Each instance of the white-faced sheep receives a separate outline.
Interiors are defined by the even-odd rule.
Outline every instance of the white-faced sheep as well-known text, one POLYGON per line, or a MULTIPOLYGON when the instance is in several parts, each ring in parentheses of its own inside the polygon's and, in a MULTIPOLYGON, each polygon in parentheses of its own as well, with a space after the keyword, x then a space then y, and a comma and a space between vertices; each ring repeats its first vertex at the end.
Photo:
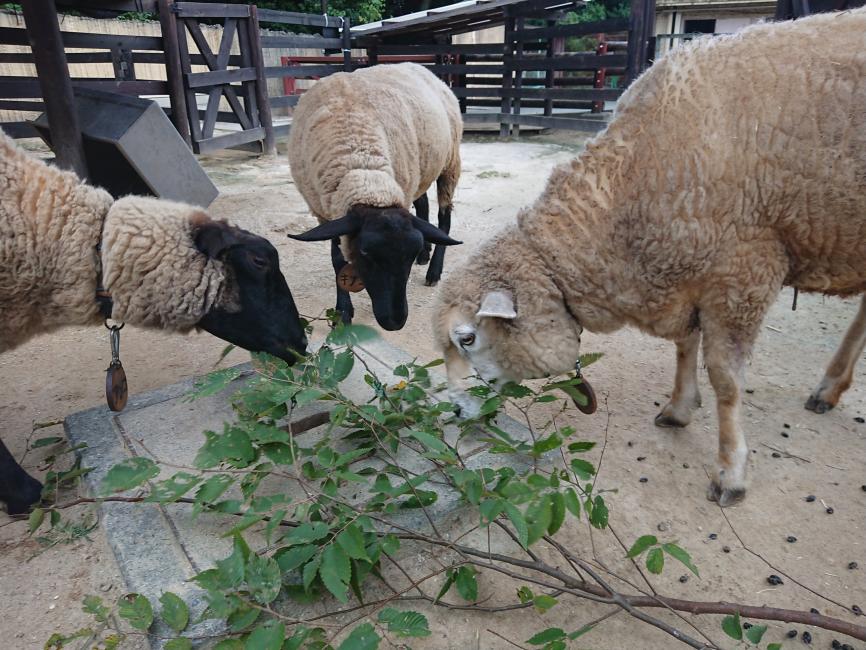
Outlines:
MULTIPOLYGON (((454 400, 472 411, 471 399, 458 389, 473 367, 486 379, 523 379, 568 371, 579 353, 581 331, 610 332, 628 324, 677 343, 677 370, 672 398, 655 420, 660 426, 684 426, 700 400, 696 382, 698 346, 703 335, 704 360, 717 398, 720 434, 717 467, 707 496, 725 506, 743 498, 748 452, 740 420, 744 367, 767 311, 783 286, 836 295, 863 294, 866 283, 866 9, 781 23, 754 25, 735 35, 702 39, 678 49, 656 62, 621 98, 612 122, 575 160, 554 170, 540 199, 518 215, 518 224, 500 234, 443 282, 435 329, 445 357, 454 400)), ((837 401, 866 342, 866 304, 808 406, 820 410, 837 401)))
MULTIPOLYGON (((306 336, 288 287, 280 270, 277 251, 267 240, 209 217, 201 208, 152 198, 128 197, 115 201, 107 192, 84 184, 76 175, 53 168, 20 149, 0 132, 0 354, 36 335, 67 325, 98 324, 104 317, 96 298, 99 276, 111 300, 111 318, 137 325, 182 332, 198 327, 249 350, 269 352, 291 363, 306 347, 306 336)), ((0 441, 0 501, 6 502, 9 513, 21 512, 39 498, 40 484, 24 472, 0 441)))
MULTIPOLYGON (((407 317, 406 286, 413 262, 423 263, 429 260, 430 242, 437 244, 425 278, 429 286, 440 280, 446 246, 460 243, 448 237, 454 191, 460 172, 459 146, 462 134, 462 121, 458 102, 448 87, 422 66, 408 62, 396 65, 384 65, 331 76, 317 83, 302 96, 294 112, 289 147, 291 171, 297 187, 321 225, 293 238, 305 241, 331 240, 333 269, 338 273, 347 260, 354 265, 370 296, 376 319, 385 330, 402 329, 407 317), (439 229, 429 224, 426 192, 435 180, 437 184, 439 229), (407 210, 414 201, 417 216, 407 210)), ((337 284, 337 308, 344 322, 350 322, 354 313, 349 294, 337 284)))

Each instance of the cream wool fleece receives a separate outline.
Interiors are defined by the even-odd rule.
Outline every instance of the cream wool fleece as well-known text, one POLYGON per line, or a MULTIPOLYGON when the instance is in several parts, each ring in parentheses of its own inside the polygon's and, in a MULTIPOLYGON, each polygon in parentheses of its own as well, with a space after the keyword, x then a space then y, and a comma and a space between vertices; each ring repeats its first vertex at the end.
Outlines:
POLYGON ((457 100, 447 86, 423 67, 412 62, 361 69, 351 73, 337 73, 318 82, 302 96, 295 110, 289 145, 289 158, 294 181, 315 216, 322 222, 344 217, 353 205, 361 204, 376 207, 402 207, 406 209, 438 179, 444 177, 438 188, 440 206, 450 206, 460 170, 459 147, 462 131, 462 119, 457 100))
POLYGON ((857 294, 866 287, 866 8, 837 14, 822 14, 793 22, 759 24, 732 35, 695 40, 660 59, 623 94, 610 126, 595 138, 578 158, 554 170, 541 197, 518 217, 518 226, 486 244, 464 267, 452 271, 442 284, 435 334, 444 351, 450 347, 448 326, 456 319, 470 322, 490 287, 514 290, 518 319, 496 323, 498 359, 502 365, 522 365, 523 377, 567 369, 578 341, 565 324, 572 319, 549 319, 550 307, 527 300, 525 288, 548 285, 550 300, 565 305, 589 331, 608 332, 629 323, 657 336, 676 340, 688 336, 699 308, 702 328, 719 323, 748 350, 764 314, 783 284, 833 294, 857 294), (539 338, 549 347, 562 346, 559 364, 532 358, 539 338))
POLYGON ((95 297, 99 265, 96 248, 102 233, 103 286, 111 293, 114 305, 113 318, 134 324, 183 331, 191 329, 217 300, 224 277, 223 265, 196 250, 190 231, 198 220, 207 218, 200 208, 151 198, 129 197, 114 202, 107 192, 84 184, 75 174, 51 167, 17 147, 11 139, 0 133, 0 352, 13 348, 36 335, 65 325, 98 323, 102 319, 95 297))

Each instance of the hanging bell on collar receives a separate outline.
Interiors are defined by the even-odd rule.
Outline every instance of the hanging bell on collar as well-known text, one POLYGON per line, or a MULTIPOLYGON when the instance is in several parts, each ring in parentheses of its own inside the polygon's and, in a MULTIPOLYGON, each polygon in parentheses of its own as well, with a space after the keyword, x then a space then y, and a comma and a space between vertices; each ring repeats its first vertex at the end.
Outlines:
POLYGON ((128 388, 126 376, 119 357, 120 339, 120 331, 125 325, 110 325, 106 320, 105 327, 109 329, 111 352, 111 362, 106 371, 106 401, 110 410, 116 412, 122 411, 127 403, 128 395, 128 388))
POLYGON ((576 377, 582 381, 573 388, 586 399, 586 403, 582 404, 573 398, 576 408, 587 415, 592 414, 597 410, 597 399, 594 391, 592 387, 582 375, 582 368, 579 358, 575 363, 575 369, 576 377))

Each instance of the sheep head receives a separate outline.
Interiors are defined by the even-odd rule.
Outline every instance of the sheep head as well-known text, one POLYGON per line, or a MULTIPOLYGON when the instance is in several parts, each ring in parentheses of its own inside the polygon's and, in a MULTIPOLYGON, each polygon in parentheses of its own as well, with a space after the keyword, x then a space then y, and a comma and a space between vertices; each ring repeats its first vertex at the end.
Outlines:
POLYGON ((400 207, 374 207, 358 205, 351 208, 346 216, 322 224, 302 234, 288 236, 301 241, 319 241, 345 238, 344 252, 359 274, 370 297, 375 317, 380 326, 389 331, 402 329, 408 316, 406 288, 412 266, 423 246, 425 240, 434 244, 455 245, 460 243, 441 230, 400 207))
POLYGON ((278 252, 266 239, 221 221, 214 221, 201 212, 192 218, 192 233, 196 248, 210 258, 222 262, 225 272, 225 284, 217 301, 198 323, 199 327, 222 339, 251 351, 266 352, 282 359, 290 364, 306 352, 307 338, 290 290, 280 270, 278 252))

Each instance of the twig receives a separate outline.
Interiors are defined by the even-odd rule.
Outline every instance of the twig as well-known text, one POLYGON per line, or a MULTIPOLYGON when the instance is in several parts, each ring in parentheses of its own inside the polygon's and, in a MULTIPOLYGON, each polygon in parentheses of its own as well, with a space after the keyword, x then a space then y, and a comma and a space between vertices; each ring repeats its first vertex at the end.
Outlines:
POLYGON ((792 454, 784 450, 776 448, 771 445, 762 442, 761 445, 766 447, 774 451, 783 455, 787 458, 793 458, 801 460, 807 463, 811 463, 812 461, 808 459, 792 454))
POLYGON ((501 639, 509 644, 522 650, 528 650, 525 647, 503 636, 491 629, 487 627, 486 631, 495 636, 501 639))

